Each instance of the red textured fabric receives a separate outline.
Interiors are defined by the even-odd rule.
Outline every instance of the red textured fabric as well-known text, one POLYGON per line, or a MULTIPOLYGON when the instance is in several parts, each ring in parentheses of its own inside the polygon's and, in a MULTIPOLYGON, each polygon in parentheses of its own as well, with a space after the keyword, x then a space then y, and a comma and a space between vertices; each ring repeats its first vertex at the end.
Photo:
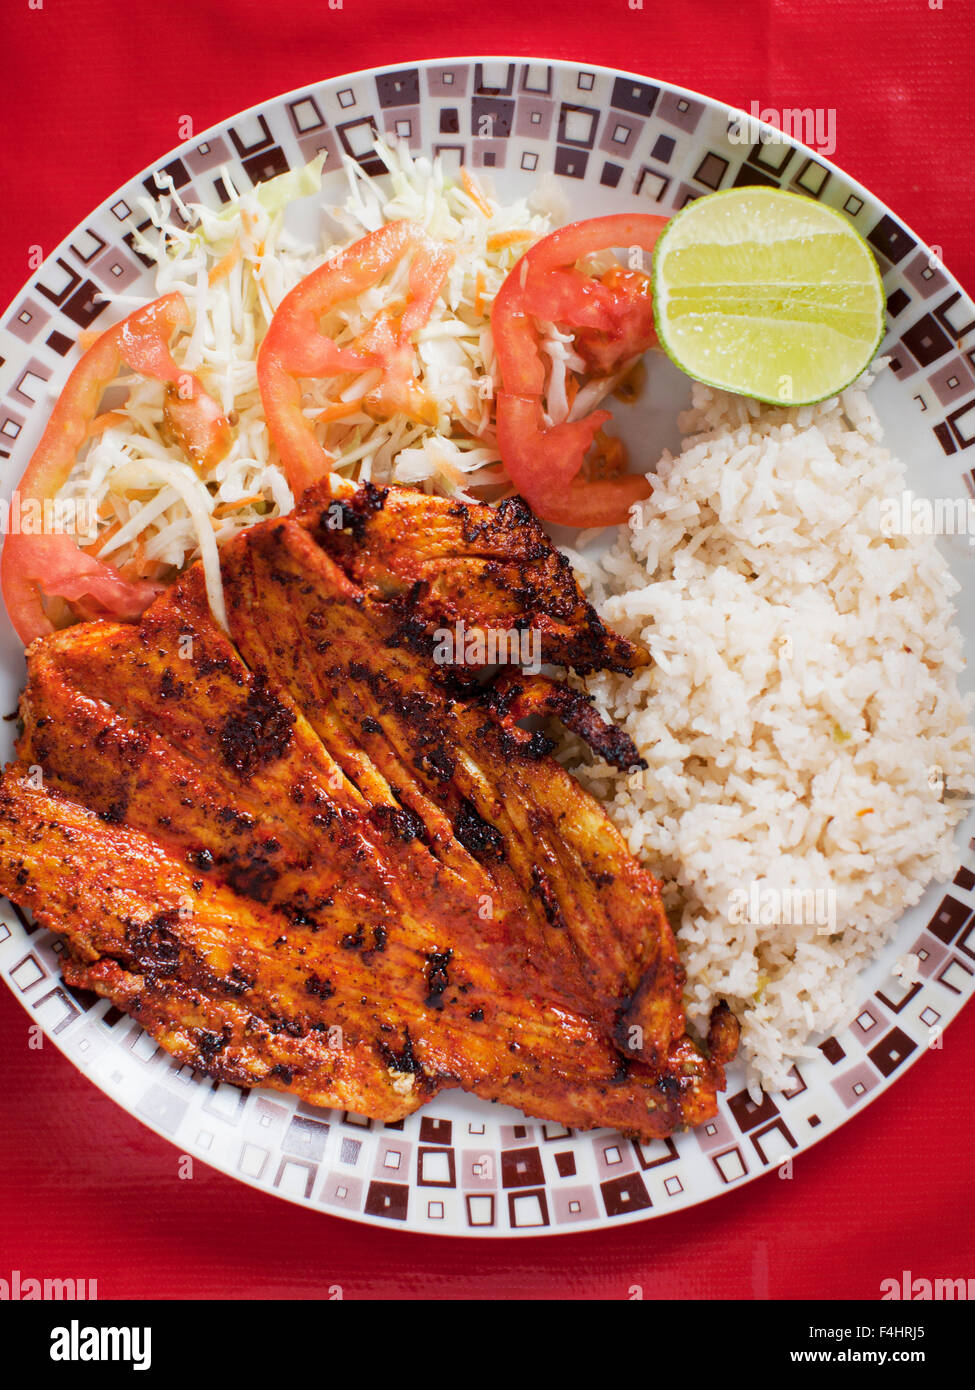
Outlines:
MULTIPOLYGON (((964 1277, 973 1274, 972 1093, 975 1011, 970 1008, 892 1090, 795 1162, 790 1182, 773 1174, 698 1209, 603 1233, 474 1243, 381 1230, 298 1209, 198 1165, 192 1182, 177 1179, 178 1152, 106 1099, 48 1044, 39 1052, 28 1049, 27 1015, 6 991, 0 992, 0 1051, 4 1064, 0 1162, 0 1271, 97 1278, 100 1297, 318 1297, 340 1283, 346 1298, 627 1298, 636 1284, 647 1298, 877 1298, 887 1276, 964 1277)), ((624 68, 691 87, 735 106, 833 108, 836 113, 836 162, 887 202, 946 262, 970 291, 975 284, 971 166, 975 119, 970 87, 975 61, 975 12, 953 0, 769 0, 732 4, 724 0, 616 0, 527 7, 518 0, 419 9, 396 0, 293 1, 270 9, 264 0, 167 1, 23 0, 3 14, 4 83, 0 87, 0 304, 10 302, 28 275, 31 248, 48 250, 121 183, 180 141, 180 120, 189 115, 196 132, 276 93, 346 71, 426 57, 509 54, 560 57, 624 68)))

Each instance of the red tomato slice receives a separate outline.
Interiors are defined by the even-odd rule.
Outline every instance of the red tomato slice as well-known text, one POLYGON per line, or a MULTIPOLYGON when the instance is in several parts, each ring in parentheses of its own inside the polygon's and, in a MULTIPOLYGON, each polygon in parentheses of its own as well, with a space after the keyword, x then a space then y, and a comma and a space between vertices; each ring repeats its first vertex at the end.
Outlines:
POLYGON ((509 477, 541 519, 584 528, 625 522, 632 504, 651 493, 645 478, 634 475, 588 482, 578 476, 597 429, 610 417, 600 410, 584 420, 545 427, 541 404, 545 381, 536 318, 578 329, 575 349, 603 376, 644 351, 655 341, 648 277, 619 267, 598 280, 579 271, 574 263, 593 253, 614 247, 636 247, 650 252, 667 219, 650 215, 622 214, 572 223, 537 242, 517 261, 495 298, 490 319, 502 385, 497 397, 497 432, 502 459, 509 477))
POLYGON ((331 460, 302 412, 299 377, 320 377, 381 367, 384 376, 378 388, 366 398, 367 408, 385 416, 400 411, 425 419, 428 407, 414 379, 412 335, 426 323, 453 257, 448 250, 433 243, 419 225, 404 219, 389 223, 364 237, 308 275, 283 299, 273 318, 258 355, 258 382, 269 428, 295 498, 330 471, 331 460), (337 305, 355 298, 383 278, 407 253, 414 253, 408 277, 409 302, 398 320, 385 314, 363 334, 357 349, 340 348, 318 328, 322 316, 337 305))
MULTIPOLYGON (((16 489, 21 501, 53 499, 67 481, 104 393, 124 362, 131 370, 167 382, 186 394, 186 429, 192 429, 198 441, 212 443, 227 422, 195 376, 176 365, 167 345, 173 332, 191 322, 183 296, 173 292, 139 309, 100 336, 75 366, 52 412, 43 435, 16 489)), ((140 615, 160 590, 156 584, 126 581, 113 567, 81 551, 69 535, 39 535, 23 533, 6 536, 0 561, 0 584, 8 614, 24 645, 55 630, 44 609, 42 595, 90 604, 102 615, 128 620, 140 615)))
POLYGON ((90 615, 111 617, 121 621, 137 619, 164 587, 148 581, 127 581, 112 567, 81 550, 67 533, 30 536, 19 570, 19 578, 36 583, 46 595, 84 604, 90 615))

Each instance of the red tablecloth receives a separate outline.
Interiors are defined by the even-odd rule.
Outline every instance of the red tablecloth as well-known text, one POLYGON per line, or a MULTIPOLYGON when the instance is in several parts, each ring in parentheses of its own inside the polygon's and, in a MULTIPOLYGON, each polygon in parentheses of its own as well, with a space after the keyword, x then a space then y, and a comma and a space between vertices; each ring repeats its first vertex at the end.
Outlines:
MULTIPOLYGON (((177 1151, 116 1108, 49 1045, 39 1052, 28 1049, 27 1016, 4 990, 0 996, 0 1050, 5 1069, 0 1131, 0 1277, 12 1271, 97 1278, 101 1297, 314 1297, 340 1282, 347 1297, 625 1297, 635 1283, 650 1297, 877 1298, 882 1280, 908 1269, 927 1278, 973 1276, 972 1093, 975 1011, 970 1009, 891 1091, 795 1163, 791 1182, 774 1174, 699 1209, 602 1234, 497 1242, 439 1240, 361 1226, 289 1206, 197 1165, 194 1181, 177 1180, 177 1151)), ((559 5, 527 6, 517 0, 422 8, 391 0, 347 0, 336 10, 321 0, 168 2, 23 0, 4 14, 3 142, 0 151, 0 304, 10 301, 26 278, 31 247, 50 248, 121 182, 179 142, 178 122, 189 114, 197 131, 265 97, 345 71, 424 57, 511 53, 585 60, 659 76, 738 106, 834 108, 837 162, 878 194, 931 245, 970 289, 975 283, 971 154, 975 139, 975 12, 956 0, 786 0, 642 0, 563 0, 559 5)))

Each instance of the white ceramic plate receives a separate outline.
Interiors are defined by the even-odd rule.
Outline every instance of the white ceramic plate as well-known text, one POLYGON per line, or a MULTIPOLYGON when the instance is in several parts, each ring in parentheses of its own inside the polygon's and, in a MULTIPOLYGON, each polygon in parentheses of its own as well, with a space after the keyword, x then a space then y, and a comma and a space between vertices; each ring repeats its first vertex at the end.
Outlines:
MULTIPOLYGON (((951 277, 891 212, 827 161, 786 139, 743 144, 733 111, 700 95, 629 74, 550 60, 450 59, 357 73, 291 93, 233 118, 176 150, 107 199, 48 259, 8 312, 0 329, 0 455, 6 496, 19 478, 74 360, 78 331, 119 317, 97 295, 154 295, 151 275, 131 246, 139 196, 159 194, 154 173, 165 169, 185 200, 218 204, 217 169, 226 164, 241 188, 327 152, 323 204, 341 201, 339 152, 352 154, 377 173, 370 144, 375 129, 406 137, 414 148, 490 175, 502 199, 529 191, 545 173, 555 174, 575 218, 627 210, 670 212, 706 192, 743 183, 774 184, 804 192, 846 213, 879 257, 889 298, 891 364, 871 392, 888 435, 909 465, 909 485, 918 496, 967 497, 975 455, 975 308, 951 277)), ((118 1104, 189 1153, 247 1183, 312 1208, 375 1224, 452 1235, 504 1236, 608 1227, 702 1202, 780 1165, 847 1120, 904 1072, 962 1007, 975 985, 974 878, 960 859, 954 884, 930 887, 920 905, 905 913, 895 940, 862 978, 861 1002, 846 1029, 822 1041, 818 1057, 796 1069, 791 1090, 751 1103, 736 1065, 714 1122, 664 1141, 641 1146, 606 1131, 575 1133, 451 1091, 393 1127, 311 1107, 279 1093, 217 1084, 170 1059, 134 1021, 102 1002, 71 994, 59 979, 59 943, 5 904, 0 919, 0 970, 15 995, 56 1045, 118 1104), (910 950, 920 956, 922 980, 907 991, 890 972, 897 957, 910 950)), ((679 440, 675 416, 689 399, 688 382, 661 359, 629 441, 649 463, 679 440)), ((13 711, 25 676, 20 644, 0 617, 0 709, 13 711)), ((963 535, 943 542, 964 593, 975 597, 972 550, 963 535)), ((975 603, 960 603, 966 642, 974 639, 975 603)), ((295 210, 305 222, 318 216, 318 202, 295 210)), ((12 752, 13 726, 6 724, 2 754, 12 752)), ((956 837, 967 853, 970 823, 956 837)))

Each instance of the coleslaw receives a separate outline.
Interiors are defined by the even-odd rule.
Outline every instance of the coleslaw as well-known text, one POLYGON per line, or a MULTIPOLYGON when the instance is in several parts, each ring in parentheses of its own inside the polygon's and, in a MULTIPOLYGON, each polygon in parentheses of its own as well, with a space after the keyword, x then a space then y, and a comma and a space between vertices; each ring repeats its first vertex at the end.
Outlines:
MULTIPOLYGON (((489 321, 491 303, 512 265, 529 245, 547 233, 564 210, 550 192, 502 206, 466 173, 451 179, 438 161, 412 157, 406 147, 377 140, 376 149, 390 172, 380 183, 349 158, 344 159, 348 193, 342 205, 331 210, 323 246, 307 246, 287 228, 288 205, 321 191, 321 159, 241 193, 223 170, 228 203, 220 210, 184 203, 172 185, 161 200, 142 203, 155 232, 137 236, 137 249, 155 261, 155 294, 182 293, 190 309, 194 326, 172 348, 177 364, 199 376, 232 423, 232 442, 226 455, 208 471, 195 470, 166 428, 164 384, 132 375, 119 377, 110 391, 125 398, 102 414, 61 495, 96 510, 99 530, 91 551, 126 574, 163 578, 199 558, 211 569, 218 547, 244 527, 289 510, 295 503, 268 431, 257 383, 257 354, 276 308, 300 279, 382 224, 408 217, 456 252, 430 320, 416 335, 416 376, 436 408, 436 419, 417 421, 402 413, 375 420, 358 404, 379 378, 377 368, 328 382, 305 382, 303 413, 319 424, 336 475, 350 481, 399 482, 466 499, 474 488, 510 493, 494 434, 492 408, 497 379, 489 321)), ((350 342, 403 293, 407 265, 402 263, 391 277, 339 310, 331 330, 338 344, 350 342)), ((550 325, 543 346, 551 365, 551 401, 556 417, 569 414, 565 374, 584 365, 571 352, 571 337, 550 325)), ((596 393, 583 387, 579 407, 591 410, 596 393)), ((125 308, 144 301, 118 297, 112 303, 125 308)))

